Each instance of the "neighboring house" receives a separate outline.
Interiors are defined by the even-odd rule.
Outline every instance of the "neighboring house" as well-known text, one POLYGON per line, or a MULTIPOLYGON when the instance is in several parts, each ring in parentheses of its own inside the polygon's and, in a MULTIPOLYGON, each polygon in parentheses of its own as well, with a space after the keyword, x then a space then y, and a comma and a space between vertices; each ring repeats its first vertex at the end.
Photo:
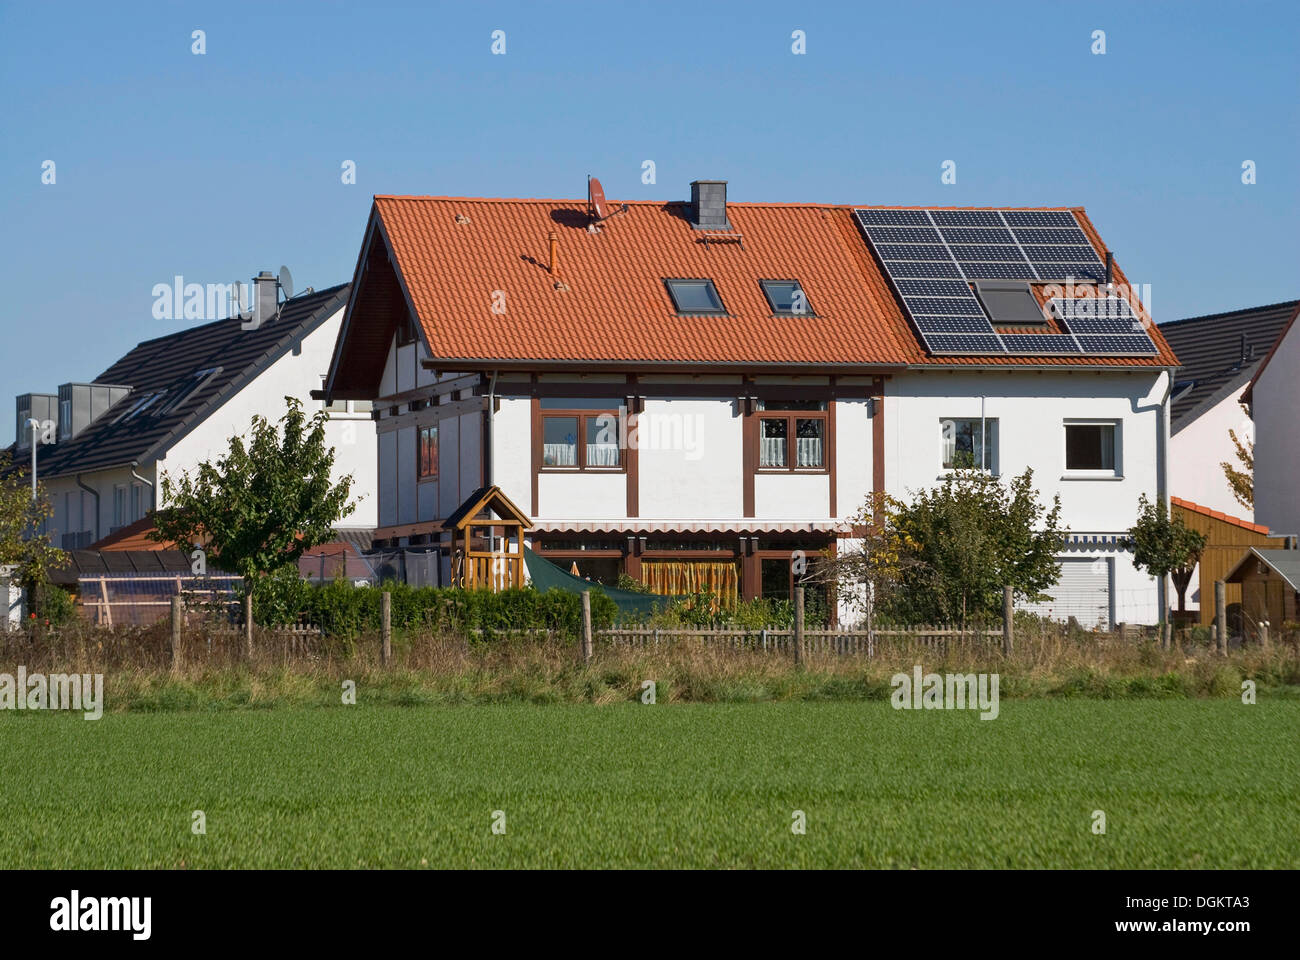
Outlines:
POLYGON ((724 181, 696 181, 689 202, 635 202, 618 209, 582 201, 376 196, 323 398, 375 402, 379 440, 379 526, 375 539, 390 547, 450 548, 444 522, 474 490, 495 484, 533 520, 528 546, 565 569, 607 584, 623 573, 663 593, 709 589, 734 598, 789 597, 807 559, 854 542, 847 522, 876 490, 899 496, 937 484, 953 465, 974 462, 1005 478, 1032 466, 1042 498, 1060 497, 1070 536, 1050 613, 1093 624, 1154 622, 1159 615, 1157 584, 1134 566, 1125 541, 1140 495, 1164 497, 1168 397, 1177 358, 1157 331, 1128 315, 1128 302, 1105 301, 1116 316, 1093 321, 1073 296, 1128 289, 1117 267, 1107 290, 1106 248, 1082 209, 930 211, 809 204, 728 203, 724 181), (1071 276, 1079 289, 1052 289, 1071 276))
MULTIPOLYGON (((37 442, 37 470, 54 512, 46 526, 54 543, 68 549, 83 549, 144 519, 159 503, 162 473, 192 472, 200 462, 226 453, 231 436, 246 434, 255 414, 276 422, 284 413, 286 395, 302 399, 308 412, 321 406, 310 394, 322 384, 349 291, 347 284, 287 299, 275 315, 275 280, 265 275, 256 280, 259 297, 270 297, 269 319, 255 329, 244 330, 237 317, 197 326, 141 343, 89 383, 60 385, 57 394, 26 394, 17 398, 17 443, 10 449, 18 466, 30 463, 32 437, 28 417, 51 422, 54 443, 37 442)), ((376 522, 375 431, 368 402, 331 404, 327 438, 336 451, 335 477, 351 472, 359 508, 341 525, 371 529, 376 522)))
POLYGON ((1221 466, 1224 462, 1241 469, 1229 431, 1246 443, 1254 436, 1254 426, 1240 403, 1243 393, 1300 302, 1299 300, 1163 323, 1159 328, 1182 364, 1176 376, 1172 404, 1170 456, 1170 493, 1225 514, 1251 516, 1251 509, 1235 499, 1221 466))
POLYGON ((1243 396, 1250 409, 1255 426, 1254 499, 1256 519, 1282 534, 1300 533, 1300 345, 1300 325, 1296 321, 1300 306, 1299 302, 1293 306, 1288 320, 1254 375, 1243 396))

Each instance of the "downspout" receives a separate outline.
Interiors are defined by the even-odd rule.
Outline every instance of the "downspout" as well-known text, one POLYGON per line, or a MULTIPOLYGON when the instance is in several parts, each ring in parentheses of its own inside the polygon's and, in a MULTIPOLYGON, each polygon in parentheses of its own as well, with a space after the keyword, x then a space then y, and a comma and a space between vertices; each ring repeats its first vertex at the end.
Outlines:
POLYGON ((82 482, 81 474, 76 474, 74 477, 75 482, 80 489, 91 494, 94 498, 95 504, 95 521, 94 526, 95 536, 93 542, 97 542, 101 539, 100 532, 100 493, 95 489, 88 486, 82 482))
POLYGON ((495 389, 498 375, 498 371, 494 370, 491 375, 488 392, 488 398, 486 414, 486 439, 484 455, 484 487, 491 487, 493 483, 493 456, 494 432, 493 423, 495 400, 495 389))
POLYGON ((132 461, 131 466, 131 476, 135 479, 147 485, 150 490, 150 513, 156 508, 155 501, 155 496, 154 483, 141 475, 135 470, 139 465, 138 461, 132 461))

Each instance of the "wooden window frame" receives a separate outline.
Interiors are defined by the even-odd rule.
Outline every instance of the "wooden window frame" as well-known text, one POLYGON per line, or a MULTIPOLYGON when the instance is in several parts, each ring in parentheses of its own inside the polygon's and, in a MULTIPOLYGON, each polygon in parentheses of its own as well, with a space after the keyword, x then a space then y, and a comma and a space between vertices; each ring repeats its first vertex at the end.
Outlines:
POLYGON ((440 479, 439 448, 439 421, 434 423, 421 425, 416 427, 416 434, 417 446, 415 459, 416 463, 417 483, 421 482, 436 481, 440 479), (423 460, 422 451, 425 434, 428 430, 433 430, 434 440, 433 473, 424 474, 422 464, 423 460))
POLYGON ((800 410, 758 409, 756 404, 752 415, 756 454, 755 472, 759 474, 796 474, 823 475, 831 472, 832 454, 832 419, 830 410, 800 410), (788 442, 792 439, 797 439, 797 420, 820 420, 822 424, 822 465, 815 467, 796 467, 797 456, 794 445, 788 442), (761 420, 785 420, 787 424, 787 466, 766 466, 761 463, 761 420))
POLYGON ((628 470, 628 452, 624 442, 626 431, 625 420, 618 407, 594 409, 543 408, 539 407, 535 415, 534 430, 541 453, 538 460, 538 471, 542 473, 559 474, 591 473, 596 474, 626 474, 628 470), (591 466, 586 463, 586 452, 587 420, 611 416, 618 425, 618 439, 619 461, 617 466, 591 466), (545 420, 549 418, 577 419, 578 423, 576 439, 576 466, 545 465, 545 420))

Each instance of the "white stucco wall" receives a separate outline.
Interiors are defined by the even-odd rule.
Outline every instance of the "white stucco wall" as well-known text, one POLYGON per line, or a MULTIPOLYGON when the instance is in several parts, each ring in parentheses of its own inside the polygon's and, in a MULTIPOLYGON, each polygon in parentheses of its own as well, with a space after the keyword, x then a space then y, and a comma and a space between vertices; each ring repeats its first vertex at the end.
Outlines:
POLYGON ((1253 520, 1252 510, 1235 500, 1220 464, 1226 462, 1240 468, 1228 430, 1233 430, 1246 442, 1254 436, 1254 425, 1238 402, 1244 386, 1219 402, 1171 436, 1170 457, 1170 494, 1246 520, 1253 520))
POLYGON ((1274 534, 1300 534, 1300 418, 1300 321, 1291 325, 1253 388, 1252 405, 1256 434, 1254 485, 1255 521, 1267 525, 1274 534))

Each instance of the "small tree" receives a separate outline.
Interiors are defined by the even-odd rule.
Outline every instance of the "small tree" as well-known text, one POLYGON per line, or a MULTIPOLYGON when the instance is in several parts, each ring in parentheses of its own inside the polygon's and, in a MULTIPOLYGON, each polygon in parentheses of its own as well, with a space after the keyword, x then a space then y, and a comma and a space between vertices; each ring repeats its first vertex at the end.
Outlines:
POLYGON ((348 501, 352 475, 330 483, 335 451, 325 443, 326 412, 318 411, 308 420, 298 399, 286 397, 288 410, 275 426, 262 416, 254 416, 248 440, 233 436, 226 455, 200 463, 193 475, 162 476, 162 498, 167 508, 156 513, 150 537, 156 541, 204 545, 208 564, 243 576, 251 589, 262 578, 296 564, 303 552, 332 538, 334 523, 353 512, 356 503, 348 501))
MULTIPOLYGON (((1235 430, 1229 429, 1229 436, 1235 448, 1235 456, 1241 468, 1235 467, 1232 463, 1225 461, 1220 464, 1235 499, 1245 507, 1253 510, 1253 440, 1240 438, 1235 430)), ((1242 409, 1250 414, 1243 402, 1242 409)))
MULTIPOLYGON (((53 514, 43 488, 38 486, 37 495, 33 500, 28 470, 14 468, 9 453, 0 452, 0 566, 17 566, 19 578, 28 592, 29 604, 34 610, 38 605, 37 599, 50 578, 50 571, 65 566, 69 560, 65 552, 52 544, 47 533, 40 533, 41 524, 53 514)), ((35 609, 38 624, 44 613, 35 609)), ((9 616, 6 610, 0 612, 0 619, 9 616)))
MULTIPOLYGON (((1185 592, 1192 573, 1206 544, 1206 537, 1199 532, 1186 527, 1180 517, 1171 517, 1163 498, 1151 503, 1144 494, 1139 497, 1139 512, 1137 522, 1128 532, 1134 548, 1134 563, 1156 578, 1172 577, 1178 594, 1179 612, 1185 611, 1185 592)), ((1162 614, 1167 625, 1170 620, 1170 614, 1167 608, 1162 614)), ((1169 631, 1167 626, 1163 643, 1168 646, 1169 631)))

